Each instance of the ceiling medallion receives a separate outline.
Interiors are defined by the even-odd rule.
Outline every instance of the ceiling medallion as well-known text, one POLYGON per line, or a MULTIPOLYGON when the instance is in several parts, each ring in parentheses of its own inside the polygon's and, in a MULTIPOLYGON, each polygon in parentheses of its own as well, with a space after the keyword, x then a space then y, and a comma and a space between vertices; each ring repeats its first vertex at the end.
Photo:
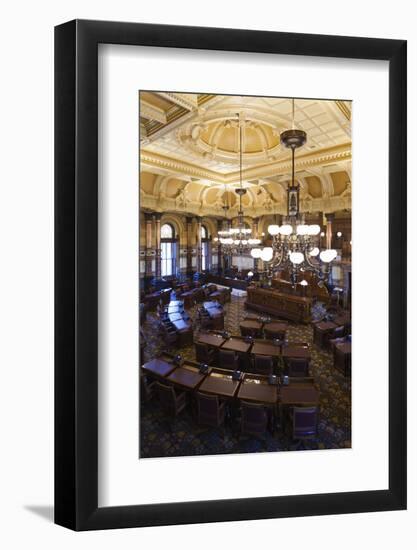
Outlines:
POLYGON ((251 107, 251 109, 244 110, 240 113, 241 121, 236 120, 235 115, 231 113, 230 109, 220 112, 216 110, 205 115, 200 119, 192 121, 178 132, 177 138, 183 146, 207 160, 234 164, 241 153, 245 164, 254 164, 267 161, 276 161, 280 151, 279 124, 270 120, 261 110, 251 107), (240 134, 243 130, 242 151, 240 147, 240 134))

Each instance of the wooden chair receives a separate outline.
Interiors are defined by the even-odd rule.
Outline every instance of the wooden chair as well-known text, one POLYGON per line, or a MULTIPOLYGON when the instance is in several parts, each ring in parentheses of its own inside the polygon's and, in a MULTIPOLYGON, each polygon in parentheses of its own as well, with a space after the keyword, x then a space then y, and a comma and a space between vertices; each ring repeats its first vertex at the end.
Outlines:
POLYGON ((204 425, 218 428, 222 426, 224 427, 225 415, 225 403, 221 401, 217 395, 208 395, 201 392, 196 392, 197 410, 197 420, 199 425, 204 425))
POLYGON ((204 363, 209 364, 209 365, 213 363, 215 354, 215 350, 211 348, 210 348, 205 344, 195 342, 195 347, 196 361, 199 363, 204 363))
POLYGON ((142 373, 140 377, 140 387, 141 407, 147 402, 148 402, 154 398, 156 391, 156 381, 151 379, 147 375, 142 373))
POLYGON ((318 433, 318 407, 293 407, 290 416, 292 428, 291 435, 292 439, 297 441, 300 446, 304 440, 316 438, 318 433))
POLYGON ((173 387, 173 386, 164 384, 158 381, 156 386, 160 403, 163 410, 170 416, 176 417, 183 411, 186 406, 186 393, 184 392, 177 393, 173 387))
POLYGON ((273 370, 274 364, 272 356, 256 355, 254 357, 254 371, 256 374, 269 375, 273 374, 273 370))
POLYGON ((261 440, 266 441, 266 435, 268 427, 268 414, 266 409, 263 405, 242 401, 240 404, 241 415, 240 428, 240 435, 251 435, 261 439, 261 440))
POLYGON ((212 327, 212 321, 209 314, 206 312, 205 308, 200 308, 198 309, 197 318, 201 329, 208 329, 212 327))
POLYGON ((272 339, 285 340, 286 336, 286 330, 275 330, 270 328, 269 329, 267 323, 264 327, 264 330, 265 338, 270 339, 272 339))
POLYGON ((345 333, 345 326, 340 326, 325 334, 323 338, 323 345, 324 349, 329 350, 333 349, 332 348, 331 344, 331 340, 343 337, 345 333))
POLYGON ((219 366, 222 368, 230 370, 236 370, 238 367, 238 358, 235 353, 234 351, 228 350, 224 350, 220 349, 218 359, 219 357, 219 366))
POLYGON ((168 348, 175 347, 178 341, 178 337, 177 332, 173 329, 171 325, 168 326, 162 325, 162 334, 163 340, 165 344, 168 348))
POLYGON ((309 377, 309 360, 302 358, 286 358, 286 365, 287 375, 290 377, 309 377))
POLYGON ((241 334, 243 337, 248 336, 255 338, 261 337, 262 335, 262 330, 260 329, 250 328, 242 326, 240 326, 240 330, 241 334))

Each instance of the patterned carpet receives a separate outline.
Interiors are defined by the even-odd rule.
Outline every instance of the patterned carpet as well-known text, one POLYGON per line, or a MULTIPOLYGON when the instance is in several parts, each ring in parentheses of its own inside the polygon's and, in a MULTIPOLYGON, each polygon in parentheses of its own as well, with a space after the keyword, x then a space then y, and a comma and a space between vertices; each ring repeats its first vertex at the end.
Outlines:
MULTIPOLYGON (((140 458, 159 457, 274 451, 288 451, 297 449, 294 441, 281 430, 268 435, 265 442, 249 437, 238 437, 230 428, 226 428, 224 436, 221 430, 198 427, 189 405, 174 422, 168 420, 161 411, 156 399, 145 404, 141 409, 140 430, 140 458)), ((351 447, 351 382, 333 368, 333 359, 331 354, 318 348, 313 342, 313 327, 289 323, 288 341, 303 341, 311 343, 312 357, 310 371, 320 392, 320 409, 317 439, 306 441, 302 446, 306 449, 334 449, 351 447)), ((245 293, 233 290, 231 301, 224 306, 225 314, 225 328, 231 334, 239 334, 239 322, 249 313, 244 307, 245 293)), ((142 326, 146 339, 145 360, 147 361, 163 352, 162 342, 158 334, 158 321, 155 313, 148 313, 146 322, 142 326)), ((181 355, 190 360, 195 360, 194 346, 181 349, 181 355)), ((323 307, 318 303, 313 309, 313 319, 323 314, 323 307)), ((197 332, 196 308, 188 310, 197 332)))

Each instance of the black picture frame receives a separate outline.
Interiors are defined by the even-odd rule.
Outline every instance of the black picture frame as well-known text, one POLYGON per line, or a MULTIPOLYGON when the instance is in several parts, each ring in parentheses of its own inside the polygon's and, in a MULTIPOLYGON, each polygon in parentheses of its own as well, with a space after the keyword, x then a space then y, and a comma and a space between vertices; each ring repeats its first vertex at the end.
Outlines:
POLYGON ((255 519, 406 509, 406 94, 406 41, 212 28, 203 28, 97 21, 75 20, 56 27, 55 32, 55 515, 55 523, 76 530, 85 530, 255 519), (315 494, 98 508, 98 407, 98 352, 97 348, 98 322, 98 131, 98 43, 212 50, 232 51, 380 60, 389 61, 389 403, 389 488, 384 490, 326 494, 315 494))

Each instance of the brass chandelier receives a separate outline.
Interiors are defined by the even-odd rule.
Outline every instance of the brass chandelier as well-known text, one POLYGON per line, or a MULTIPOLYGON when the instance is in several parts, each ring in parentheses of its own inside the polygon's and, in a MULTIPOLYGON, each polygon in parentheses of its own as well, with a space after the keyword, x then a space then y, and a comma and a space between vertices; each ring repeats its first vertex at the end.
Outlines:
MULTIPOLYGON (((240 185, 235 191, 239 198, 238 223, 236 227, 218 231, 218 236, 215 240, 220 242, 220 243, 224 248, 226 253, 238 253, 240 254, 250 250, 253 247, 262 243, 260 239, 251 237, 252 230, 245 227, 242 201, 242 197, 248 192, 243 186, 242 169, 242 127, 243 125, 241 115, 237 114, 239 129, 239 177, 240 185)), ((226 196, 226 202, 223 208, 226 214, 229 207, 227 203, 227 193, 226 196)))
POLYGON ((337 251, 331 248, 320 250, 319 243, 321 228, 316 224, 309 225, 305 223, 305 217, 299 213, 299 185, 295 181, 295 150, 303 146, 307 140, 307 134, 302 130, 295 128, 294 119, 294 99, 292 99, 292 128, 280 133, 280 143, 291 150, 292 157, 292 177, 287 189, 287 215, 283 220, 282 225, 273 224, 268 226, 268 232, 272 239, 272 247, 252 248, 251 254, 254 259, 261 259, 266 262, 270 277, 275 272, 288 269, 293 283, 297 282, 300 272, 311 271, 315 273, 319 279, 323 280, 327 279, 329 272, 329 264, 337 257, 337 251))

